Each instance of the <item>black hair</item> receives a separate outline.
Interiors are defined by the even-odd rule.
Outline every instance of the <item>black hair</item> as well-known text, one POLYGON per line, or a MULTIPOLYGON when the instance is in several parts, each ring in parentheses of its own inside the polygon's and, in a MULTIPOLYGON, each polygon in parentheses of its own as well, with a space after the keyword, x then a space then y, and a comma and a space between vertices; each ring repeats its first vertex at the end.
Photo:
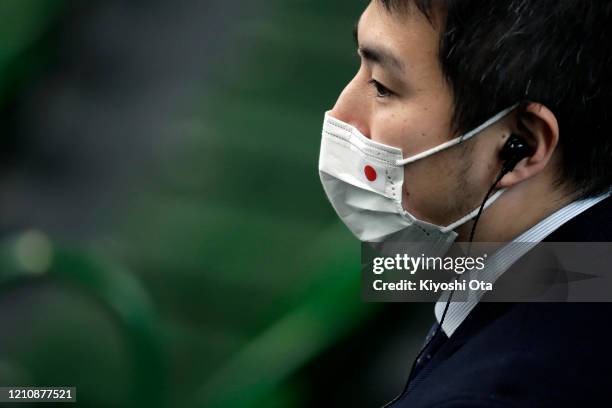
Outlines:
POLYGON ((414 6, 434 24, 434 14, 442 15, 439 56, 442 70, 452 90, 455 105, 454 120, 456 131, 461 132, 471 129, 496 113, 516 103, 520 103, 519 114, 523 112, 527 102, 538 102, 550 109, 558 120, 560 132, 559 146, 562 160, 557 185, 568 188, 582 198, 608 191, 612 183, 612 122, 608 121, 607 110, 612 98, 612 2, 591 0, 375 0, 381 2, 390 13, 398 12, 414 6))

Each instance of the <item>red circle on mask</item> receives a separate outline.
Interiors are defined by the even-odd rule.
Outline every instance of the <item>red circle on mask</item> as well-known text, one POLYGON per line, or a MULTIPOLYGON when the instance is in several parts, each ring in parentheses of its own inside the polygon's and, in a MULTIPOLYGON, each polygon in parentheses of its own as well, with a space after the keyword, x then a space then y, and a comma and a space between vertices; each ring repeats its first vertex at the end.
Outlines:
POLYGON ((371 166, 370 165, 366 165, 364 169, 364 172, 367 179, 372 182, 376 180, 377 176, 376 170, 371 166))

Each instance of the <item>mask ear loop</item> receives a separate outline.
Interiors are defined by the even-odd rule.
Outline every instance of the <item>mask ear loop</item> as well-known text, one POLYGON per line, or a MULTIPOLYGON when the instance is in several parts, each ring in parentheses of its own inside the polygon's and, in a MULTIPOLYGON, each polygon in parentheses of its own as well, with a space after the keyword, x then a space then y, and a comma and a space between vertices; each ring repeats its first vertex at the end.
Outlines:
POLYGON ((479 218, 483 210, 487 208, 494 203, 497 199, 501 195, 505 192, 505 188, 500 190, 491 196, 490 196, 494 186, 497 184, 497 180, 491 188, 480 206, 465 216, 453 223, 441 229, 441 232, 446 232, 451 231, 469 221, 476 218, 477 219, 479 218))
POLYGON ((419 160, 466 141, 475 136, 494 123, 506 116, 516 108, 520 104, 515 104, 498 113, 474 129, 463 135, 455 138, 430 149, 407 158, 395 161, 397 166, 402 166, 419 160))

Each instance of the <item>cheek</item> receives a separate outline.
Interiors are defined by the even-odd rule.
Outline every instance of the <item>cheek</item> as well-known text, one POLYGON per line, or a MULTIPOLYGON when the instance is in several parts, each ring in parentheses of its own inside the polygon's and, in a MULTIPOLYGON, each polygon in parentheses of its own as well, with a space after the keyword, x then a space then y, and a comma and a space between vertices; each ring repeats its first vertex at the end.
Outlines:
POLYGON ((429 210, 435 210, 442 200, 453 178, 454 170, 454 165, 449 160, 448 154, 442 152, 408 165, 404 169, 403 203, 405 208, 421 214, 425 213, 429 210))
POLYGON ((472 168, 469 164, 469 159, 460 148, 451 148, 450 150, 444 151, 409 165, 404 169, 403 207, 418 218, 439 225, 448 225, 464 215, 465 207, 468 201, 467 197, 471 194, 469 190, 471 185, 468 181, 471 176, 472 168))
POLYGON ((379 115, 375 115, 371 123, 371 138, 375 141, 390 146, 401 148, 405 156, 406 136, 411 134, 415 131, 411 126, 409 121, 405 119, 399 119, 402 118, 398 115, 391 113, 392 114, 379 115))
POLYGON ((373 140, 391 146, 401 148, 404 157, 409 157, 429 149, 443 143, 449 139, 449 127, 447 121, 438 119, 445 116, 435 114, 429 107, 411 106, 398 111, 382 108, 378 109, 373 116, 371 127, 371 136, 373 140))

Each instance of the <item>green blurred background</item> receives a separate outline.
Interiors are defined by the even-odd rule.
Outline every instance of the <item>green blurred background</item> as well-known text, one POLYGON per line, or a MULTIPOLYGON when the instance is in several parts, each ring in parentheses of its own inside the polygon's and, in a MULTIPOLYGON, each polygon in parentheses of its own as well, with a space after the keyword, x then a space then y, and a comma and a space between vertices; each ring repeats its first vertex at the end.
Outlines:
POLYGON ((433 318, 433 305, 363 303, 360 298, 359 244, 338 221, 319 184, 317 165, 322 118, 358 66, 351 31, 366 2, 310 0, 226 1, 0 0, 0 128, 2 137, 0 185, 0 386, 77 386, 78 406, 241 407, 381 406, 401 391, 417 348, 433 318))

